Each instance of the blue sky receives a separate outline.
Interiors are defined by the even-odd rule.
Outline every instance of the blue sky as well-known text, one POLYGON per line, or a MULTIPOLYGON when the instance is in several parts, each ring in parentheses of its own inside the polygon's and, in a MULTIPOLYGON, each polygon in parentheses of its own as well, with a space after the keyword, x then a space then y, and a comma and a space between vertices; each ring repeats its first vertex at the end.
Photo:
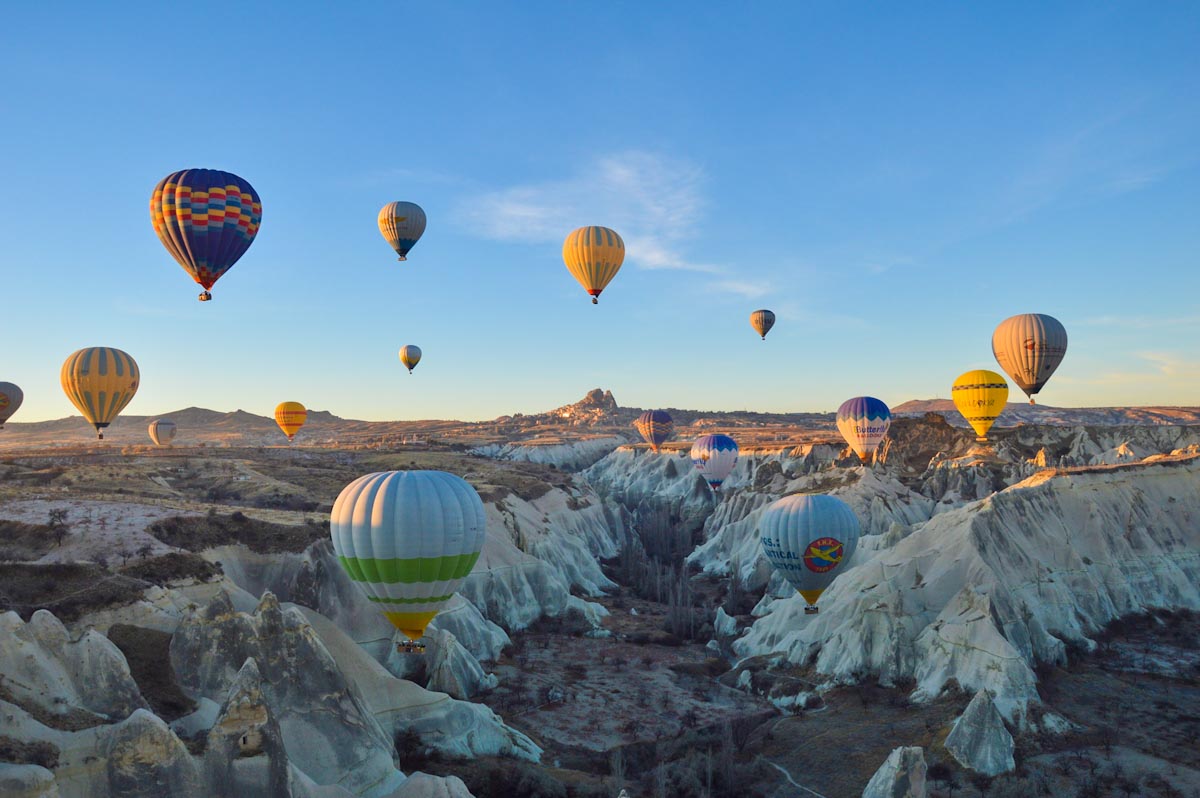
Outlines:
POLYGON ((83 345, 117 345, 139 360, 143 386, 126 413, 156 414, 191 405, 266 414, 285 398, 354 419, 479 418, 553 408, 600 385, 626 405, 781 411, 832 410, 846 397, 869 392, 891 403, 947 395, 953 378, 969 368, 994 367, 989 338, 996 323, 1015 312, 1050 312, 1069 328, 1070 352, 1040 400, 1053 405, 1200 404, 1200 47, 1200 7, 1186 3, 857 5, 850 4, 532 3, 265 4, 237 17, 182 4, 20 4, 6 9, 0 51, 0 160, 8 190, 0 193, 0 304, 8 337, 0 355, 0 376, 25 388, 21 422, 73 414, 57 383, 61 361, 83 345), (148 195, 162 176, 185 167, 225 168, 250 180, 264 200, 262 233, 206 302, 152 234, 148 195), (561 238, 585 223, 614 226, 628 242, 625 266, 594 308, 560 261, 561 238), (379 206, 403 198, 423 205, 430 225, 406 264, 398 263, 374 226, 379 206), (764 344, 748 327, 755 307, 774 308, 780 320, 764 344), (417 343, 426 356, 412 377, 398 364, 397 348, 417 343))

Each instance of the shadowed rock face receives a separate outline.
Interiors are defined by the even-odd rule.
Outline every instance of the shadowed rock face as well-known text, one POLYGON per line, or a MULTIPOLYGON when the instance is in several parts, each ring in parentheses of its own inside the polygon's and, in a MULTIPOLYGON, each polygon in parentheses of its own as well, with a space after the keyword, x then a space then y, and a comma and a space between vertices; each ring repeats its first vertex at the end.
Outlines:
POLYGON ((9 798, 59 798, 60 794, 52 772, 38 765, 0 763, 0 794, 9 798))
POLYGON ((486 672, 475 658, 459 645, 454 635, 446 630, 427 630, 425 639, 426 649, 423 657, 398 653, 395 648, 384 664, 391 673, 407 678, 419 670, 423 671, 425 688, 445 693, 457 699, 466 699, 494 688, 498 682, 497 677, 486 672))
POLYGON ((926 798, 926 768, 922 747, 901 747, 894 749, 872 778, 863 793, 861 798, 926 798))
POLYGON ((261 675, 255 661, 249 658, 245 663, 232 684, 228 697, 208 735, 204 757, 205 769, 210 783, 220 795, 247 795, 265 785, 270 795, 282 795, 288 792, 288 760, 279 725, 264 694, 261 675))
POLYGON ((1015 769, 1013 738, 1005 726, 1002 718, 986 691, 981 690, 975 696, 959 718, 955 722, 945 742, 945 746, 958 762, 964 766, 989 776, 995 776, 1015 769))

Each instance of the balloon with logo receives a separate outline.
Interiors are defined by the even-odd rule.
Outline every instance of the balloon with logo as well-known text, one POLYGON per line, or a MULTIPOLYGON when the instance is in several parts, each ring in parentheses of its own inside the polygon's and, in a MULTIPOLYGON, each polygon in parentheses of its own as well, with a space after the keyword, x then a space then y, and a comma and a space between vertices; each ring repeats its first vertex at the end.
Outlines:
POLYGON ((754 310, 750 315, 750 322, 752 327, 761 337, 765 342, 765 337, 774 325, 776 317, 772 311, 765 309, 754 310))
POLYGON ((354 480, 341 491, 332 508, 330 529, 334 551, 343 568, 358 587, 410 641, 422 638, 426 627, 451 598, 476 563, 484 543, 486 519, 483 504, 475 489, 462 478, 445 472, 416 470, 372 473, 354 480))
POLYGON ((378 214, 378 225, 380 232, 397 254, 400 261, 406 261, 406 256, 419 240, 426 228, 426 216, 422 208, 414 203, 403 201, 387 203, 378 214))
POLYGON ((973 370, 960 375, 952 385, 952 396, 955 406, 975 431, 979 442, 987 442, 987 433, 1006 406, 1009 391, 1008 386, 1002 375, 989 370, 973 370))
POLYGON ((66 359, 60 371, 60 381, 65 394, 87 421, 96 429, 98 439, 103 439, 103 431, 132 400, 140 384, 140 372, 134 359, 122 350, 109 347, 89 347, 75 352, 66 359))
POLYGON ((635 422, 635 427, 650 446, 654 452, 658 452, 660 445, 670 438, 674 430, 674 424, 672 418, 667 412, 660 410, 644 411, 635 422))
POLYGON ((838 409, 836 419, 837 428, 846 441, 864 463, 875 454, 878 447, 886 436, 890 424, 891 416, 890 410, 886 404, 877 398, 866 396, 859 396, 845 401, 838 409))
POLYGON ((410 374, 417 365, 421 359, 422 355, 421 349, 414 345, 405 345, 399 351, 399 358, 410 374))
POLYGON ((777 500, 764 511, 759 522, 759 533, 765 556, 774 568, 797 590, 807 603, 806 614, 817 613, 816 604, 821 594, 836 578, 853 555, 861 533, 860 523, 853 510, 843 501, 833 496, 816 494, 794 494, 777 500))
POLYGON ((1029 398, 1031 404, 1035 404, 1033 396, 1041 390, 1065 357, 1068 342, 1066 330, 1058 320, 1049 315, 1028 313, 1012 316, 999 324, 993 334, 992 345, 994 356, 1000 366, 1029 398))
POLYGON ((23 393, 19 387, 12 383, 8 382, 0 382, 0 429, 3 429, 4 424, 19 408, 23 401, 23 393))
POLYGON ((294 441, 294 436, 305 423, 307 418, 306 408, 300 403, 292 401, 285 401, 276 406, 274 413, 275 420, 290 442, 294 441))
POLYGON ((624 242, 616 232, 606 227, 590 226, 578 228, 568 235, 563 244, 562 255, 566 267, 592 298, 592 303, 597 305, 599 295, 619 271, 625 255, 624 242))
POLYGON ((148 432, 150 437, 156 446, 165 446, 169 445, 176 435, 177 428, 175 422, 165 419, 160 419, 152 421, 149 425, 148 432))
POLYGON ((200 302, 211 300, 211 288, 246 252, 255 239, 261 225, 262 205, 259 196, 247 181, 231 173, 207 169, 186 169, 169 175, 159 182, 152 193, 150 210, 153 228, 160 241, 172 256, 205 291, 199 295, 200 302))
POLYGON ((739 450, 737 443, 729 436, 722 434, 707 434, 697 438, 690 451, 691 460, 713 490, 717 491, 735 467, 738 458, 739 450))

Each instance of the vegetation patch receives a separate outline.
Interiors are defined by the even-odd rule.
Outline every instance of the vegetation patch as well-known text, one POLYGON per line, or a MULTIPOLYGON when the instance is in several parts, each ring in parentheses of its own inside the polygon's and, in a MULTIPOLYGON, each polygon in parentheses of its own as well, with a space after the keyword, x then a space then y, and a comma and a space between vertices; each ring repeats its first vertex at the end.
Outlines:
POLYGON ((61 621, 68 622, 76 620, 85 614, 106 607, 128 604, 139 599, 150 583, 122 574, 111 574, 97 565, 88 563, 0 563, 0 610, 16 611, 26 622, 38 608, 49 610, 61 621))
POLYGON ((48 552, 56 543, 55 531, 49 525, 29 524, 8 520, 0 520, 0 561, 23 561, 36 560, 48 552))
POLYGON ((161 586, 185 580, 204 582, 217 578, 223 573, 219 564, 213 563, 196 554, 189 552, 173 552, 160 556, 138 561, 120 570, 122 574, 161 586))
POLYGON ((197 705, 181 691, 170 663, 169 647, 172 635, 158 630, 125 624, 114 624, 108 631, 107 636, 123 653, 129 666, 131 674, 143 696, 157 715, 165 721, 170 722, 193 712, 197 705))
POLYGON ((242 544, 258 553, 302 552, 312 543, 328 536, 328 525, 311 522, 299 525, 284 525, 252 519, 238 511, 230 515, 210 514, 204 517, 180 516, 164 519, 151 525, 146 531, 165 544, 192 552, 201 552, 217 546, 242 544))
MULTIPOLYGON (((0 699, 20 708, 37 721, 48 728, 65 731, 77 731, 106 724, 105 719, 98 715, 78 707, 70 708, 66 713, 54 713, 33 702, 23 701, 10 691, 6 683, 4 675, 0 674, 0 699)), ((2 762, 4 756, 0 756, 2 762)))
POLYGON ((59 749, 49 742, 37 741, 27 742, 0 735, 0 761, 15 764, 28 764, 37 765, 47 769, 53 769, 58 765, 59 749))

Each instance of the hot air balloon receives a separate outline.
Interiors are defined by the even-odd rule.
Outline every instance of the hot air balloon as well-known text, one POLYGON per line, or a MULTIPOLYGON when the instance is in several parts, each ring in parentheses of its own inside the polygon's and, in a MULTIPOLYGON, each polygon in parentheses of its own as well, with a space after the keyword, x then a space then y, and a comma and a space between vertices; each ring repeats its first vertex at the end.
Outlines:
POLYGON ((750 313, 750 323, 753 328, 762 338, 765 342, 765 335, 771 330, 775 323, 775 315, 772 311, 765 309, 760 309, 750 313))
POLYGON ((421 349, 414 345, 405 345, 399 351, 399 358, 410 374, 417 365, 421 359, 422 355, 421 349))
POLYGON ((722 434, 707 434, 697 438, 690 451, 692 461, 713 490, 717 491, 734 468, 738 459, 739 447, 732 437, 722 434))
POLYGON ((860 459, 865 463, 869 457, 873 457, 875 452, 887 433, 892 415, 887 405, 879 399, 867 396, 860 396, 845 401, 838 409, 836 420, 838 430, 860 459))
POLYGON ((154 444, 160 446, 165 446, 169 445, 176 435, 177 428, 175 422, 165 419, 160 419, 152 421, 149 425, 148 432, 150 437, 154 444))
POLYGON ((635 426, 644 439, 650 444, 653 451, 658 452, 661 444, 670 438, 674 430, 673 420, 669 414, 661 410, 644 411, 635 422, 635 426))
POLYGON ((381 233, 388 243, 396 252, 400 261, 406 261, 407 254, 414 247, 426 229, 426 216, 421 206, 410 202, 398 201, 386 204, 380 211, 378 217, 378 226, 381 233))
POLYGON ((0 429, 3 429, 4 424, 19 408, 23 401, 23 393, 19 387, 14 384, 7 382, 0 382, 0 429))
POLYGON ((91 347, 76 351, 65 360, 60 373, 61 385, 68 398, 97 432, 98 439, 103 439, 103 429, 108 426, 133 398, 139 386, 140 374, 137 364, 130 355, 118 349, 107 347, 91 347))
POLYGON ((999 324, 993 334, 992 345, 994 356, 1001 368, 1008 373, 1029 398, 1030 404, 1034 404, 1033 395, 1041 390, 1062 361, 1066 353, 1068 340, 1064 326, 1056 318, 1043 314, 1020 314, 1009 318, 999 324))
POLYGON ((261 200, 250 184, 238 176, 218 170, 188 169, 170 174, 155 186, 150 203, 151 218, 156 235, 173 257, 195 281, 207 289, 199 295, 200 302, 212 299, 210 290, 218 279, 235 264, 251 245, 259 230, 262 213, 261 200))
POLYGON ((844 502, 836 497, 825 495, 793 494, 773 502, 763 513, 759 522, 759 531, 764 552, 768 560, 798 591, 807 603, 806 614, 812 614, 818 611, 815 605, 823 591, 830 585, 853 555, 860 536, 860 524, 853 510, 844 502))
POLYGON ((952 386, 952 396, 955 406, 977 433, 977 441, 986 442, 989 429, 1005 408, 1009 391, 1008 386, 1002 375, 988 370, 973 370, 965 373, 958 377, 952 386))
POLYGON ((292 401, 286 401, 279 404, 275 409, 274 413, 277 424, 291 442, 298 431, 306 422, 307 414, 306 408, 302 404, 292 401))
POLYGON ((344 569, 363 592, 409 640, 415 641, 422 637, 426 627, 449 600, 476 563, 484 543, 486 521, 482 501, 472 486, 458 476, 444 472, 415 470, 372 473, 356 479, 342 490, 331 511, 331 534, 334 551, 344 569))
POLYGON ((576 229, 566 237, 563 247, 563 259, 569 271, 593 298, 592 303, 597 304, 599 295, 618 272, 623 262, 625 251, 624 242, 616 232, 606 227, 590 226, 576 229))

